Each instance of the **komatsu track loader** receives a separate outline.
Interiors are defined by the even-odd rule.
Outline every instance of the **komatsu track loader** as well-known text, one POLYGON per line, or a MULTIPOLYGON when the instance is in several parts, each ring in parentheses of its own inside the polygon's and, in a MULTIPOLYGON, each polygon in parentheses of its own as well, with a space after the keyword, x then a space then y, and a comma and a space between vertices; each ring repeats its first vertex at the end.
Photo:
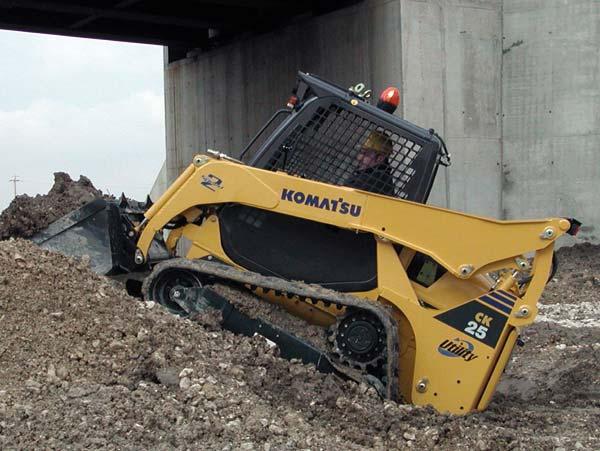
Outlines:
POLYGON ((422 129, 390 113, 398 102, 398 92, 387 89, 374 107, 356 90, 345 90, 312 75, 301 73, 287 109, 278 111, 246 149, 240 161, 214 151, 196 155, 189 166, 153 205, 96 203, 36 239, 50 248, 84 248, 93 243, 102 273, 143 274, 142 294, 180 315, 193 314, 208 308, 220 309, 229 329, 243 333, 259 332, 279 344, 282 355, 314 363, 318 369, 372 384, 386 398, 435 407, 438 411, 459 414, 486 409, 523 327, 531 324, 537 313, 537 303, 553 268, 553 244, 564 233, 575 233, 579 223, 572 219, 557 218, 521 221, 501 221, 425 205, 439 167, 451 163, 443 141, 433 130, 422 129), (219 283, 250 292, 321 328, 327 336, 328 349, 318 349, 273 324, 247 317, 209 287, 219 283))

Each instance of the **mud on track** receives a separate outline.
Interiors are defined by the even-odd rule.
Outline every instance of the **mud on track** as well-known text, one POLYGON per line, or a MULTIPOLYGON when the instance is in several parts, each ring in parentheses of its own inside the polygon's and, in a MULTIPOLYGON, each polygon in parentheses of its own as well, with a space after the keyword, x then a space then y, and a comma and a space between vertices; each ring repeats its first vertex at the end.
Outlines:
POLYGON ((488 411, 460 418, 440 414, 428 409, 380 401, 371 389, 314 372, 311 367, 278 359, 277 350, 260 337, 244 338, 222 331, 210 320, 203 326, 165 313, 159 306, 130 298, 112 282, 91 272, 83 261, 52 254, 22 240, 0 241, 0 448, 90 448, 135 449, 482 449, 600 449, 599 355, 600 343, 598 290, 593 288, 594 278, 600 278, 599 247, 585 246, 559 251, 563 267, 545 293, 539 321, 524 333, 525 347, 517 349, 488 411))

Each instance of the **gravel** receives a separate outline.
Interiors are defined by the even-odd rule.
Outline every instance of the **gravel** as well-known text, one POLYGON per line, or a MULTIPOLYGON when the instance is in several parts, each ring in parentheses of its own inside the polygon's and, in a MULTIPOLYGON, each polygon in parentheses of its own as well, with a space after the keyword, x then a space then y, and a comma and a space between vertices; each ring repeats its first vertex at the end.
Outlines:
MULTIPOLYGON (((0 447, 12 449, 54 448, 59 449, 103 448, 114 449, 447 449, 599 449, 600 443, 597 426, 600 422, 599 395, 599 329, 582 322, 567 327, 557 324, 564 316, 557 310, 545 311, 546 320, 535 324, 524 335, 527 345, 517 350, 488 411, 456 418, 429 409, 381 401, 371 388, 318 373, 310 366, 279 359, 277 350, 260 337, 239 337, 218 328, 218 321, 208 318, 198 323, 170 315, 155 304, 131 298, 113 282, 92 272, 86 261, 51 253, 23 240, 0 241, 0 447)), ((580 299, 584 315, 598 319, 598 292, 584 300, 578 295, 587 293, 585 281, 579 288, 568 284, 571 274, 561 271, 550 288, 544 305, 556 305, 561 287, 569 291, 562 296, 570 301, 580 299)), ((585 248, 566 257, 571 264, 580 259, 592 268, 590 258, 600 260, 598 248, 585 248)))

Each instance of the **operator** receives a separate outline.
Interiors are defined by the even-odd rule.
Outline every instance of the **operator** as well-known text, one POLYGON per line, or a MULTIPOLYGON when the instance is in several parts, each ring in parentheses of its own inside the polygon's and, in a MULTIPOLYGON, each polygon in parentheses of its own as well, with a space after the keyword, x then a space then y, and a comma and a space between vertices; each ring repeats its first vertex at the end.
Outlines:
POLYGON ((388 158, 392 151, 392 143, 385 135, 377 131, 372 131, 366 139, 356 157, 357 163, 357 168, 351 175, 349 179, 345 184, 346 186, 384 195, 394 196, 395 192, 395 186, 391 168, 389 163, 388 158))

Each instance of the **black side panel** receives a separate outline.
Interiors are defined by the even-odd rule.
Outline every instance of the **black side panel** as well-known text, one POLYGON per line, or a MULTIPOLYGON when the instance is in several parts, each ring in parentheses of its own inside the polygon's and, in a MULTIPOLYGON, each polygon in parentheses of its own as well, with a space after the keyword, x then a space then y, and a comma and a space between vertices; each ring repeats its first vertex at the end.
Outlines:
POLYGON ((224 207, 219 214, 222 245, 228 256, 237 264, 249 270, 265 275, 280 277, 290 280, 300 280, 344 292, 365 291, 375 288, 377 284, 376 243, 372 235, 363 233, 359 234, 324 224, 244 206, 234 205, 224 207))

